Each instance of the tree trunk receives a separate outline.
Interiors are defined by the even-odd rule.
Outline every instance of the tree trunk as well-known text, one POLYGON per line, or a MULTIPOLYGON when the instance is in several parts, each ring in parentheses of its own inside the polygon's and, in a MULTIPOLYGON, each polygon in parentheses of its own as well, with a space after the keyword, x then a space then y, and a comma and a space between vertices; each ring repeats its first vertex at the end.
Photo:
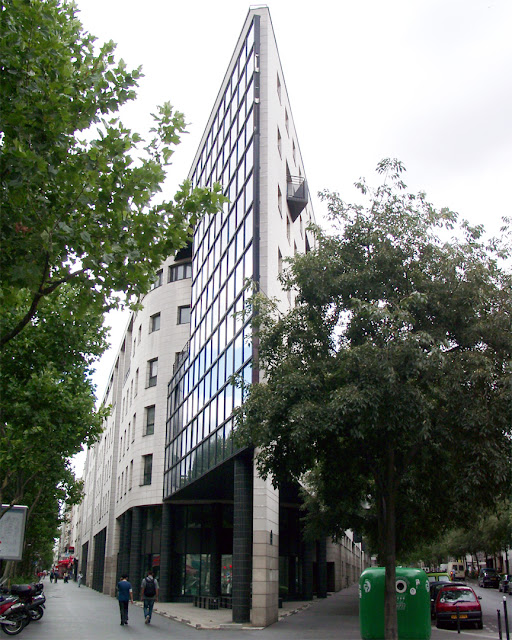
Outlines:
POLYGON ((385 640, 398 640, 398 629, 396 595, 396 476, 394 460, 394 448, 390 445, 387 450, 386 459, 386 466, 382 491, 380 498, 381 505, 380 514, 382 521, 381 529, 383 536, 380 546, 384 553, 385 581, 384 616, 384 624, 385 640))

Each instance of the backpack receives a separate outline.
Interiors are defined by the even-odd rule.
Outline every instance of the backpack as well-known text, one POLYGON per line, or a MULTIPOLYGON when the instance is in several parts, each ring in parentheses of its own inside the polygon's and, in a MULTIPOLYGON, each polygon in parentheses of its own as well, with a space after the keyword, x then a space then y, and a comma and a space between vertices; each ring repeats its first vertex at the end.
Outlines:
POLYGON ((156 594, 156 588, 155 583, 153 578, 147 577, 145 580, 144 595, 145 599, 147 597, 154 597, 156 594))

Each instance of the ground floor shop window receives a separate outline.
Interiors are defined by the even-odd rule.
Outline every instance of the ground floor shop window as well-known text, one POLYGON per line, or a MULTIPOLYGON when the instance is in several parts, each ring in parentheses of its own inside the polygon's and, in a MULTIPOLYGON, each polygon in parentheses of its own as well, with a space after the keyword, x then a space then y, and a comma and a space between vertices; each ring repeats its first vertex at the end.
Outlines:
POLYGON ((221 594, 229 596, 232 594, 232 555, 222 555, 221 567, 221 594))

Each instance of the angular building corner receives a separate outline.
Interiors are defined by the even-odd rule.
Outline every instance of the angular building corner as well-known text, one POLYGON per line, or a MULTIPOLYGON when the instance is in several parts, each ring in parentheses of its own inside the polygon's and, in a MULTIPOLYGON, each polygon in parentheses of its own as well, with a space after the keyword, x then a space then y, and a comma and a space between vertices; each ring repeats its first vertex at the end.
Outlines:
POLYGON ((257 475, 253 451, 233 448, 233 411, 243 402, 242 390, 229 383, 234 373, 250 383, 259 381, 250 318, 240 313, 248 300, 247 281, 252 279, 264 294, 280 300, 284 309, 293 304, 292 294, 283 293, 277 280, 285 258, 309 250, 313 241, 306 227, 314 220, 303 164, 268 7, 250 9, 188 176, 193 183, 208 187, 219 181, 229 199, 222 213, 202 219, 196 228, 192 245, 164 263, 140 311, 131 314, 102 403, 113 407, 100 442, 88 451, 84 474, 85 500, 75 512, 75 555, 87 585, 113 596, 119 573, 129 573, 137 599, 143 573, 151 567, 159 577, 161 601, 207 602, 211 598, 232 609, 233 621, 267 627, 278 619, 278 597, 300 600, 325 595, 354 583, 368 560, 349 534, 339 545, 325 539, 310 543, 302 537, 299 490, 291 485, 278 491, 257 475))

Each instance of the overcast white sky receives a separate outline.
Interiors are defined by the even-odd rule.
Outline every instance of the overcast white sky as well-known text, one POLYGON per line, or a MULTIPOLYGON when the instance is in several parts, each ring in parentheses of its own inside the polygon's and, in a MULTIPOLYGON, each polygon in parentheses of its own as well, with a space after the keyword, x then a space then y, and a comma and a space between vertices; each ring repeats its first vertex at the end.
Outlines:
MULTIPOLYGON (((377 161, 385 157, 398 157, 407 167, 405 181, 412 191, 424 190, 436 207, 448 206, 465 217, 498 232, 500 217, 512 214, 509 191, 512 184, 512 1, 502 0, 268 0, 310 191, 314 194, 327 187, 350 200, 354 181, 364 175, 372 182, 377 161)), ((190 131, 176 152, 170 174, 168 197, 189 169, 250 5, 240 0, 77 0, 83 26, 102 42, 112 39, 118 44, 117 53, 131 68, 142 64, 145 77, 141 82, 138 101, 123 113, 123 121, 134 129, 143 131, 155 106, 167 100, 186 115, 190 131)), ((108 376, 113 354, 103 360, 103 377, 108 376)), ((125 321, 111 338, 117 349, 125 321)), ((315 215, 321 219, 323 206, 314 200, 315 215)), ((102 393, 103 383, 98 379, 98 392, 102 393)))

